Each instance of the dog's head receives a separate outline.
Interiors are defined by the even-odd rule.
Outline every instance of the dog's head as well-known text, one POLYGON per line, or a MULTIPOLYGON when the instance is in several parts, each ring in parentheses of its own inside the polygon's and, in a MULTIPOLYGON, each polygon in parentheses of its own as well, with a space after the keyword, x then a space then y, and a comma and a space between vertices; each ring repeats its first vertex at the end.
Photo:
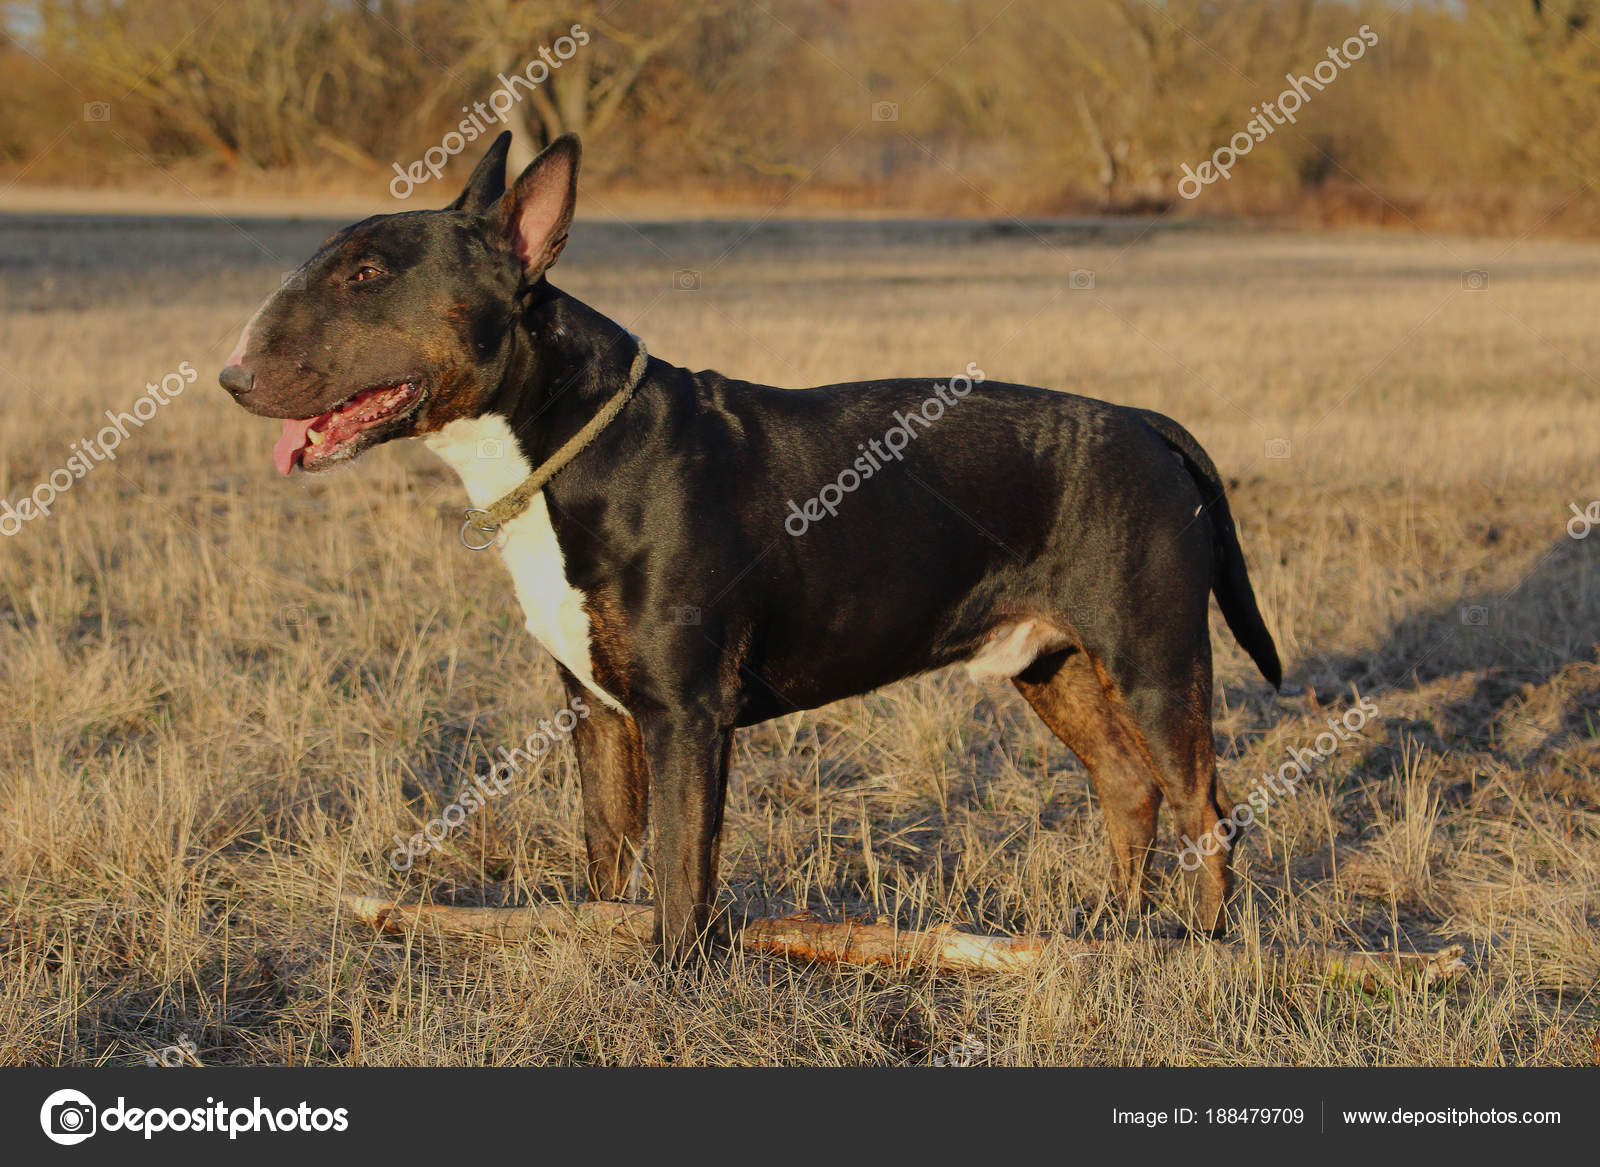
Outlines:
POLYGON ((505 371, 517 305, 559 256, 571 222, 580 150, 576 136, 563 136, 548 147, 507 190, 504 170, 511 136, 504 132, 485 153, 460 196, 445 209, 371 217, 334 235, 262 305, 248 325, 218 379, 239 404, 257 415, 285 419, 273 458, 279 472, 326 470, 390 439, 434 432, 453 420, 481 413, 505 371))

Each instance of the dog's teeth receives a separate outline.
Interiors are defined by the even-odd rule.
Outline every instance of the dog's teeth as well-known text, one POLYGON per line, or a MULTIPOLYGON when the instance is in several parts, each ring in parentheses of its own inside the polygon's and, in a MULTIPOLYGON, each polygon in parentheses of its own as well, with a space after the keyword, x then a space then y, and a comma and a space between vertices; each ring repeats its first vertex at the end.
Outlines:
POLYGON ((325 439, 325 435, 318 431, 314 430, 310 430, 307 435, 309 442, 312 446, 319 446, 325 439))

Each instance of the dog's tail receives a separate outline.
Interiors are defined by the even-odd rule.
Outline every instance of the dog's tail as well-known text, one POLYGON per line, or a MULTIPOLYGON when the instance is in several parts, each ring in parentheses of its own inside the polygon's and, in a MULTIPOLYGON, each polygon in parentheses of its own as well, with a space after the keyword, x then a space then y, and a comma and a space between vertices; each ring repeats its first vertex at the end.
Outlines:
POLYGON ((1180 458, 1196 484, 1211 515, 1216 544, 1212 585, 1220 608, 1231 631, 1275 689, 1281 686, 1282 670, 1275 644, 1260 614, 1219 473, 1204 449, 1180 424, 1157 412, 1140 410, 1142 418, 1180 458))

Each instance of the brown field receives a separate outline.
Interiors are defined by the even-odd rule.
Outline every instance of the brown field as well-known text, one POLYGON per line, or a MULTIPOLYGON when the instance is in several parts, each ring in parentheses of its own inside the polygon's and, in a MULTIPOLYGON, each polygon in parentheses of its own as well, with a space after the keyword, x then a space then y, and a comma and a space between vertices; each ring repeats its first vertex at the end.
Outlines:
MULTIPOLYGON (((130 1065, 188 1035, 204 1064, 928 1064, 960 1045, 985 1064, 1574 1064, 1600 1061, 1600 540, 1568 537, 1569 504, 1600 500, 1599 245, 1122 227, 780 224, 769 230, 673 224, 580 227, 556 281, 626 323, 666 360, 792 386, 887 374, 947 376, 973 361, 989 374, 1162 409, 1190 426, 1226 473, 1261 603, 1287 663, 1285 693, 1272 696, 1217 618, 1216 737, 1224 779, 1236 795, 1362 697, 1380 711, 1245 835, 1233 932, 1237 942, 1469 949, 1471 974, 1451 987, 1364 986, 1219 962, 1203 950, 1152 963, 1128 948, 1001 978, 813 967, 736 953, 697 978, 663 979, 638 949, 567 939, 519 946, 378 936, 339 917, 340 889, 451 903, 509 903, 570 893, 581 864, 578 774, 564 747, 402 878, 386 854, 563 700, 553 666, 525 634, 503 569, 457 545, 460 486, 421 446, 384 448, 336 476, 283 482, 270 470, 274 426, 229 406, 213 375, 256 301, 327 232, 323 223, 1 221, 0 487, 15 501, 152 381, 189 361, 200 379, 0 550, 0 1062, 130 1065), (699 270, 699 290, 673 290, 677 269, 699 270), (1093 270, 1094 288, 1071 289, 1071 269, 1093 270)), ((1103 909, 1105 831, 1081 768, 1009 688, 977 688, 952 671, 745 731, 737 738, 722 875, 725 902, 1020 932, 1175 934, 1175 841, 1165 820, 1150 915, 1130 923, 1103 909)))

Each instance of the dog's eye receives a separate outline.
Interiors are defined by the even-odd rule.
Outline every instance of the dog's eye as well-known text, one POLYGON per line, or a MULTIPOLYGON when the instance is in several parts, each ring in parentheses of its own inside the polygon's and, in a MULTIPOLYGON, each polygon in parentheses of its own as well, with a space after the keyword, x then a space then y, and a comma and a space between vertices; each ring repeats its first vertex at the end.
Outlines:
POLYGON ((364 265, 357 269, 351 278, 351 282, 362 282, 377 278, 383 274, 381 270, 375 267, 368 265, 364 265))

